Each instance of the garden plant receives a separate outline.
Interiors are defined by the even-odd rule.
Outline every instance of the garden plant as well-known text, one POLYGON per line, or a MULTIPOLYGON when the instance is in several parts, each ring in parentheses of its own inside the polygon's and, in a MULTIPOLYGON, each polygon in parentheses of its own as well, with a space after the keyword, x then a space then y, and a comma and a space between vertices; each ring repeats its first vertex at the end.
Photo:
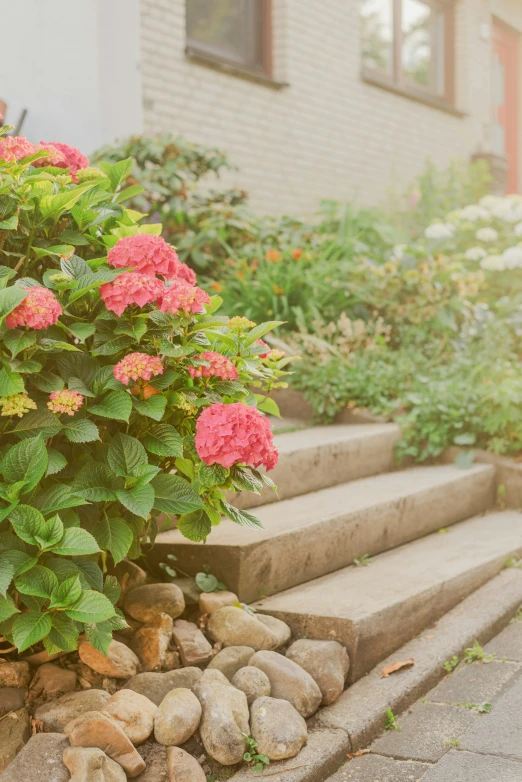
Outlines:
POLYGON ((258 527, 257 517, 228 503, 229 491, 259 491, 272 481, 257 467, 273 468, 278 458, 264 411, 278 413, 268 393, 283 384, 285 359, 266 345, 261 338, 278 324, 277 320, 257 326, 246 318, 217 315, 221 300, 197 286, 195 272, 180 261, 174 249, 161 238, 161 223, 143 223, 144 214, 125 205, 142 188, 124 185, 134 165, 132 158, 94 168, 80 152, 60 143, 32 145, 24 139, 7 136, 5 127, 0 136, 0 475, 0 636, 20 652, 42 643, 48 654, 74 650, 83 631, 94 647, 106 653, 113 630, 127 626, 117 603, 121 587, 109 571, 125 557, 136 558, 170 516, 177 516, 179 530, 192 541, 204 541, 225 514, 237 524, 258 527))

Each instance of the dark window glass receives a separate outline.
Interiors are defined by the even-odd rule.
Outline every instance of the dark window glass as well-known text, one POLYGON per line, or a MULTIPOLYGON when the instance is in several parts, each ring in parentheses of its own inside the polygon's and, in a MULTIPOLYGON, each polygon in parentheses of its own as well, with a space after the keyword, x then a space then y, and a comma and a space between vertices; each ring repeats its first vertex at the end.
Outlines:
POLYGON ((264 27, 263 0, 186 0, 187 41, 190 48, 203 54, 240 66, 260 71, 264 70, 264 27))

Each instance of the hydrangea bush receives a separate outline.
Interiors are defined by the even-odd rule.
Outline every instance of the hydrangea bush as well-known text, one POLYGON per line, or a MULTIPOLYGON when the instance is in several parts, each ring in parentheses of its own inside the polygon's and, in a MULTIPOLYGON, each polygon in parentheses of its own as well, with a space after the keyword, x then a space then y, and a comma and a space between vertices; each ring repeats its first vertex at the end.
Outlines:
POLYGON ((41 641, 48 653, 74 650, 81 632, 99 649, 106 651, 113 631, 126 625, 118 608, 119 584, 108 572, 125 557, 138 558, 144 541, 153 541, 159 527, 175 515, 180 532, 193 541, 204 541, 225 514, 237 524, 259 526, 256 517, 229 504, 229 491, 262 491, 263 484, 274 485, 259 467, 274 468, 278 458, 264 412, 278 413, 269 391, 282 385, 285 361, 260 339, 279 323, 256 325, 243 317, 228 318, 217 314, 221 301, 198 288, 194 274, 160 236, 161 225, 141 224, 144 215, 123 205, 138 190, 122 187, 134 165, 131 159, 92 168, 80 152, 60 143, 32 145, 24 139, 0 135, 0 536, 0 635, 21 652, 41 641))

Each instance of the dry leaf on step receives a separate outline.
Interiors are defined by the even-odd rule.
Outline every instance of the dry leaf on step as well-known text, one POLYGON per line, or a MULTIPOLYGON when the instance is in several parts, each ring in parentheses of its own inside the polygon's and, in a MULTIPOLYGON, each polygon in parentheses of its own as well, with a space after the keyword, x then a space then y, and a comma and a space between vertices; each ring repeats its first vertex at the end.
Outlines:
POLYGON ((414 665, 414 660, 415 659, 411 658, 405 661, 396 661, 385 667, 382 671, 382 678, 387 678, 389 675, 399 671, 406 667, 410 667, 414 665))
POLYGON ((368 749, 359 750, 359 751, 352 753, 347 754, 346 758, 350 759, 371 753, 373 751, 372 750, 368 748, 368 749))

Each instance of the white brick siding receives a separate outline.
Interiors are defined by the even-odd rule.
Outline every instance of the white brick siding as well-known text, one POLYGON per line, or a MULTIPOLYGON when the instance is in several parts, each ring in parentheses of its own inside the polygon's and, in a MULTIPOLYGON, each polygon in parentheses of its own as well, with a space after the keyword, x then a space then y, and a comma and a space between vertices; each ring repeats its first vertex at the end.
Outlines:
POLYGON ((443 167, 453 158, 467 159, 475 152, 489 150, 490 88, 490 42, 481 36, 481 23, 490 22, 494 14, 522 31, 522 0, 458 0, 456 11, 456 104, 465 116, 457 116, 365 83, 360 78, 358 0, 273 0, 273 47, 274 77, 290 85, 279 90, 198 64, 185 57, 185 0, 141 0, 142 68, 145 132, 167 131, 182 134, 192 140, 223 148, 239 170, 225 181, 248 190, 258 211, 310 214, 323 198, 375 203, 385 200, 392 188, 405 186, 423 167, 427 156, 443 167))

